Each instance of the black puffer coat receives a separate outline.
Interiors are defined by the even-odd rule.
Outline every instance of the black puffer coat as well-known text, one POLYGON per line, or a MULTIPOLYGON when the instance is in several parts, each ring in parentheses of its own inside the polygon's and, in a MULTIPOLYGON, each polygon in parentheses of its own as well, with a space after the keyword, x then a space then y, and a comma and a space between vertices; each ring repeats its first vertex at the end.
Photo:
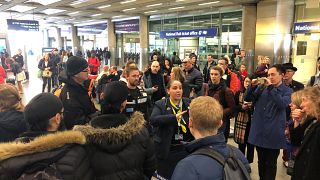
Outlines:
POLYGON ((62 71, 59 77, 59 80, 66 84, 64 86, 62 89, 60 96, 60 98, 63 104, 64 110, 64 123, 67 129, 72 129, 74 125, 81 125, 85 124, 90 121, 91 115, 93 115, 96 111, 96 109, 89 96, 88 95, 88 89, 89 83, 84 86, 82 86, 78 84, 73 80, 67 77, 65 71, 62 71))
POLYGON ((148 132, 144 125, 145 121, 142 114, 137 112, 132 115, 129 121, 126 116, 122 114, 108 114, 97 117, 90 122, 92 126, 75 126, 75 130, 79 130, 85 134, 88 142, 91 146, 92 154, 91 163, 96 179, 120 180, 143 180, 150 179, 155 170, 155 159, 153 142, 149 136, 148 132))
MULTIPOLYGON (((18 142, 4 143, 0 144, 0 179, 17 179, 24 173, 29 172, 31 173, 39 171, 54 163, 56 166, 59 172, 65 180, 72 180, 76 179, 89 180, 93 179, 93 175, 90 166, 89 160, 90 156, 88 156, 86 150, 79 144, 85 144, 86 141, 84 136, 80 132, 74 131, 66 131, 62 132, 40 136, 34 139, 32 137, 28 143, 22 142, 18 142)), ((23 140, 30 138, 28 137, 23 137, 23 140)))
POLYGON ((27 130, 27 124, 23 116, 23 112, 21 112, 14 110, 10 110, 8 111, 0 112, 0 142, 7 142, 15 140, 19 135, 27 130))

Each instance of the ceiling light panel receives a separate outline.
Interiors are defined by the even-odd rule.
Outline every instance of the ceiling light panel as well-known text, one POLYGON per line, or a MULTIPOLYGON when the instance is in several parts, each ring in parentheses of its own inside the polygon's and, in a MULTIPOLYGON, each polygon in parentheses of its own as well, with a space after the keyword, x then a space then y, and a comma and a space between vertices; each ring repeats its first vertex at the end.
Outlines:
POLYGON ((126 9, 122 10, 123 12, 135 10, 137 8, 128 8, 130 9, 126 9))
POLYGON ((20 13, 28 11, 37 8, 35 7, 21 5, 17 5, 12 7, 8 10, 10 10, 20 12, 20 13))
POLYGON ((30 0, 26 2, 34 2, 44 5, 54 4, 53 3, 61 1, 62 0, 30 0))
POLYGON ((155 13, 159 11, 155 10, 153 11, 149 11, 143 12, 146 14, 155 13))
POLYGON ((207 5, 216 4, 220 2, 221 1, 212 1, 214 2, 210 2, 198 4, 200 6, 207 5))
POLYGON ((51 8, 47 9, 43 11, 42 12, 48 15, 54 14, 66 11, 67 10, 55 9, 49 9, 51 8))
POLYGON ((159 3, 155 4, 148 5, 145 7, 152 7, 156 6, 160 6, 164 3, 159 3))
POLYGON ((182 6, 179 7, 169 8, 169 10, 174 10, 186 8, 182 6))
POLYGON ((102 5, 104 6, 100 6, 97 8, 102 9, 112 6, 110 5, 102 5))
POLYGON ((92 14, 94 15, 90 15, 93 17, 99 16, 103 14, 92 14))
POLYGON ((74 12, 68 13, 68 15, 74 15, 79 13, 79 11, 74 12))
POLYGON ((78 1, 74 1, 69 4, 72 6, 76 5, 86 2, 88 2, 88 0, 76 0, 78 1))
POLYGON ((121 4, 132 3, 130 2, 135 2, 137 0, 128 0, 120 2, 121 4))

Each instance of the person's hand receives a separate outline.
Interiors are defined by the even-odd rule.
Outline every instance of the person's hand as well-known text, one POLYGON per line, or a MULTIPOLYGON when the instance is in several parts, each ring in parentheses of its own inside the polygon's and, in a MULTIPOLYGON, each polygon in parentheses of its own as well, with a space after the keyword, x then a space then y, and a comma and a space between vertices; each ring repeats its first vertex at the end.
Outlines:
POLYGON ((153 93, 154 92, 158 91, 158 86, 153 86, 152 89, 153 93))
POLYGON ((269 86, 273 84, 271 82, 270 79, 267 78, 263 78, 265 79, 264 85, 269 86))
POLYGON ((259 83, 258 79, 253 79, 251 83, 252 87, 253 86, 259 85, 259 83))
POLYGON ((294 121, 301 123, 301 122, 306 115, 304 111, 300 109, 296 109, 292 111, 291 114, 292 117, 294 121))
POLYGON ((176 114, 176 118, 177 120, 181 119, 183 114, 187 112, 188 111, 183 111, 181 112, 176 114))

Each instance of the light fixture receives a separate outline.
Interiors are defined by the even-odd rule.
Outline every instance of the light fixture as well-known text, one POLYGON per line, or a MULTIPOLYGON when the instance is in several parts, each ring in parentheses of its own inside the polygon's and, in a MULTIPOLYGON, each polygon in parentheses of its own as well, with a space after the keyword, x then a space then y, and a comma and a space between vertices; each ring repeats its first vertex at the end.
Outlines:
POLYGON ((45 5, 53 4, 53 3, 61 1, 62 0, 30 0, 25 3, 30 2, 34 2, 47 6, 45 5))
POLYGON ((173 10, 186 8, 182 6, 179 7, 169 8, 169 10, 173 10))
POLYGON ((120 2, 121 4, 132 3, 130 2, 135 2, 137 0, 129 0, 120 2))
POLYGON ((200 6, 214 4, 221 2, 219 1, 212 1, 214 2, 210 2, 198 4, 200 6))
POLYGON ((143 12, 146 14, 153 13, 157 12, 157 10, 153 10, 155 11, 149 11, 143 12))
POLYGON ((90 15, 93 17, 99 16, 103 14, 92 14, 94 15, 90 15))
POLYGON ((145 7, 150 7, 159 6, 163 4, 164 3, 159 3, 155 4, 148 5, 145 7))
POLYGON ((97 7, 100 9, 106 8, 111 6, 110 3, 109 5, 105 5, 97 7))
POLYGON ((77 5, 88 1, 89 0, 79 0, 75 1, 73 1, 73 2, 69 4, 72 6, 77 5))
POLYGON ((37 7, 26 6, 22 5, 17 5, 12 7, 8 10, 10 10, 20 12, 20 13, 28 11, 33 9, 37 7))
POLYGON ((79 13, 79 11, 74 11, 76 12, 68 13, 68 15, 74 15, 79 13))
POLYGON ((43 11, 42 12, 48 15, 54 14, 66 11, 67 10, 58 9, 54 9, 48 8, 50 9, 47 9, 43 11))
POLYGON ((128 9, 121 10, 124 12, 134 10, 137 8, 130 8, 128 9))

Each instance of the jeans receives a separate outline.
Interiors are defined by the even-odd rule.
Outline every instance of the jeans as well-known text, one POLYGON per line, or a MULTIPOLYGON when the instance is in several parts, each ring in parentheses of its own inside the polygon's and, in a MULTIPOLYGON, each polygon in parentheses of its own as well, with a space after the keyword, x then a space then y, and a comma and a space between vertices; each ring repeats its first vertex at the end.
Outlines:
POLYGON ((280 151, 280 149, 269 149, 260 147, 256 147, 258 156, 258 164, 259 174, 260 180, 275 180, 276 176, 277 166, 277 159, 279 155, 280 151))
POLYGON ((42 77, 43 79, 43 83, 42 92, 44 92, 45 88, 47 85, 48 83, 48 91, 50 94, 51 90, 51 78, 49 77, 42 77))

